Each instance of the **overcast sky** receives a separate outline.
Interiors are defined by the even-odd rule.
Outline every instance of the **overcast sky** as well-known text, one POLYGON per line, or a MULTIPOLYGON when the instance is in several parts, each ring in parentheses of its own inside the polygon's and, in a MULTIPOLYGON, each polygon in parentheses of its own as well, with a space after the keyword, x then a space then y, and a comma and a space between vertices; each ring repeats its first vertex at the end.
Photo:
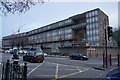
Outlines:
POLYGON ((16 14, 12 15, 14 14, 9 14, 6 16, 2 17, 2 37, 5 36, 10 35, 14 32, 16 32, 21 25, 21 31, 19 32, 25 32, 41 27, 45 25, 51 24, 51 23, 59 21, 67 18, 74 15, 83 13, 90 10, 94 9, 99 8, 109 16, 109 20, 110 26, 114 27, 118 27, 118 2, 49 2, 51 1, 47 2, 43 4, 41 4, 34 6, 28 11, 27 12, 20 15, 16 14))

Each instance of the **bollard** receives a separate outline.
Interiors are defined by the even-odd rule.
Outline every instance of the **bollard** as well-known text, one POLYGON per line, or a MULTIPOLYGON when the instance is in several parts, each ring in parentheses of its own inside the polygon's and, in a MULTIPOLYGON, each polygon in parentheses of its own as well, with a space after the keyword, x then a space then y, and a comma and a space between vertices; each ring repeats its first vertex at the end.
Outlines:
POLYGON ((7 60, 5 73, 5 80, 8 80, 9 76, 9 67, 10 63, 9 60, 7 60))
POLYGON ((27 63, 24 63, 24 71, 23 75, 24 79, 22 80, 27 80, 27 63))
POLYGON ((110 67, 112 64, 111 57, 111 53, 110 56, 110 67))
POLYGON ((104 63, 104 52, 103 55, 103 69, 105 64, 104 63))
POLYGON ((120 63, 119 60, 120 58, 118 53, 118 67, 120 63))

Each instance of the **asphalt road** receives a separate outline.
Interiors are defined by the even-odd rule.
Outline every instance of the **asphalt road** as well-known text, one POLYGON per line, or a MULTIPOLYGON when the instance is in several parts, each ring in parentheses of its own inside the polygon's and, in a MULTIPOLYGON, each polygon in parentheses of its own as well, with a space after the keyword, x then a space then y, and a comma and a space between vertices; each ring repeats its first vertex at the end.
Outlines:
MULTIPOLYGON (((42 78, 51 79, 59 79, 57 80, 62 79, 62 80, 64 79, 68 79, 73 78, 71 79, 87 78, 89 79, 96 78, 94 79, 99 78, 106 78, 106 75, 108 72, 100 70, 97 70, 93 68, 93 65, 101 65, 102 61, 101 63, 101 59, 96 59, 98 60, 92 59, 90 59, 86 61, 80 60, 71 60, 68 58, 63 58, 49 57, 45 57, 45 59, 43 63, 33 63, 27 62, 28 68, 27 75, 29 79, 34 79, 34 78, 38 79, 36 78, 41 79, 41 78, 44 79, 42 78)), ((6 60, 11 58, 11 54, 2 53, 1 52, 2 56, 1 62, 6 62, 6 60)), ((20 64, 22 65, 20 66, 24 65, 25 61, 23 61, 22 56, 20 56, 19 63, 20 64)), ((12 63, 12 60, 11 61, 12 63)))

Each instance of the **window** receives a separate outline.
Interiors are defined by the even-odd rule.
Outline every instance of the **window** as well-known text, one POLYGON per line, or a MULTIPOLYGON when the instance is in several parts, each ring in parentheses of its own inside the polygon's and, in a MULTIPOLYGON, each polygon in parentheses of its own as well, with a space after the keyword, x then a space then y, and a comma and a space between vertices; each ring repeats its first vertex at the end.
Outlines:
POLYGON ((90 17, 90 22, 91 24, 92 20, 90 17))
POLYGON ((94 23, 95 21, 94 16, 92 19, 94 23))
POLYGON ((98 17, 95 17, 95 21, 98 21, 98 17))
POLYGON ((97 42, 99 40, 99 36, 96 36, 97 42))
POLYGON ((94 22, 92 25, 93 25, 93 30, 95 27, 94 22))
POLYGON ((87 25, 87 30, 89 30, 89 25, 87 25))
POLYGON ((96 37, 95 39, 95 35, 93 38, 93 41, 95 41, 96 37))
POLYGON ((99 43, 96 43, 96 46, 99 46, 99 43))
POLYGON ((92 25, 90 23, 90 29, 92 29, 92 25))
POLYGON ((87 23, 89 23, 89 19, 87 19, 87 23))
POLYGON ((99 12, 95 11, 95 15, 98 15, 98 13, 99 12))
POLYGON ((90 35, 92 35, 92 31, 90 31, 90 35))
POLYGON ((93 30, 93 35, 95 35, 95 30, 93 30))
POLYGON ((91 42, 92 41, 92 37, 90 37, 91 42))
POLYGON ((92 13, 92 16, 94 16, 94 10, 92 13))
POLYGON ((97 29, 96 32, 97 36, 99 33, 97 29))
POLYGON ((89 12, 89 17, 91 17, 91 12, 89 12))
POLYGON ((86 17, 88 17, 88 13, 86 13, 86 17))
POLYGON ((89 36, 89 31, 87 31, 87 35, 89 36))
POLYGON ((88 36, 88 40, 89 42, 89 38, 88 36))
POLYGON ((98 23, 96 23, 96 28, 98 28, 98 23))

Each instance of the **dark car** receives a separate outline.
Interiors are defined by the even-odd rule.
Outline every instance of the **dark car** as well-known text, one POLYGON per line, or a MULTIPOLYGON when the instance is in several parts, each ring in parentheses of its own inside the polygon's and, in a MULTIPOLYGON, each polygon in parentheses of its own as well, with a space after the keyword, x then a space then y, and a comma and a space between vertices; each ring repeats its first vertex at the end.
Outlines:
POLYGON ((42 63, 44 60, 44 53, 40 51, 29 51, 23 56, 23 60, 26 61, 34 62, 38 62, 42 63))
POLYGON ((110 80, 120 80, 120 68, 116 68, 118 69, 115 69, 108 73, 106 77, 110 80))
POLYGON ((69 56, 70 59, 75 59, 84 60, 88 60, 88 58, 85 54, 77 53, 71 53, 69 56))

